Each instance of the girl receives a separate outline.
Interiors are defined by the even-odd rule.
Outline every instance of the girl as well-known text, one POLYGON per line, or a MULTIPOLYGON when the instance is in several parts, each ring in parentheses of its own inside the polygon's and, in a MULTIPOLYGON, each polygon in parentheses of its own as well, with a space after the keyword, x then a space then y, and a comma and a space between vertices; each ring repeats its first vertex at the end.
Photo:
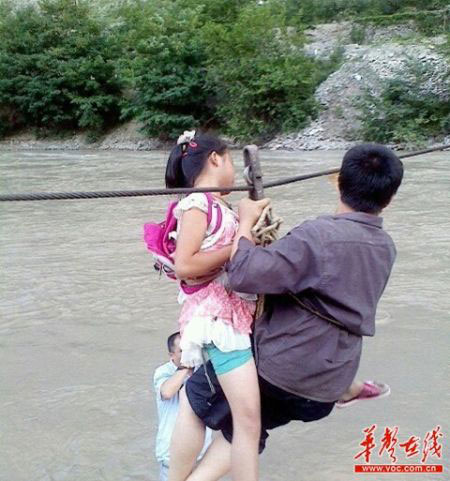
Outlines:
MULTIPOLYGON (((249 337, 253 320, 256 299, 252 296, 232 292, 227 286, 227 278, 223 268, 230 257, 233 239, 238 227, 238 217, 224 200, 226 189, 234 184, 234 167, 227 146, 217 138, 207 135, 191 137, 182 136, 170 155, 166 171, 166 184, 167 188, 188 187, 216 187, 224 191, 210 194, 197 193, 189 195, 179 202, 173 213, 178 220, 175 260, 175 271, 184 288, 180 290, 179 301, 182 305, 179 321, 181 334, 182 364, 187 367, 197 367, 203 363, 202 348, 207 352, 230 406, 233 420, 233 441, 231 451, 231 467, 233 479, 241 481, 256 481, 258 477, 258 447, 260 432, 260 400, 256 370, 251 350, 249 337), (211 201, 215 215, 208 226, 207 215, 211 201), (221 218, 220 226, 217 230, 217 218, 221 218)), ((201 437, 189 432, 189 442, 175 434, 171 446, 170 481, 185 480, 191 471, 203 443, 201 437)), ((269 202, 265 200, 260 202, 261 210, 269 202)))

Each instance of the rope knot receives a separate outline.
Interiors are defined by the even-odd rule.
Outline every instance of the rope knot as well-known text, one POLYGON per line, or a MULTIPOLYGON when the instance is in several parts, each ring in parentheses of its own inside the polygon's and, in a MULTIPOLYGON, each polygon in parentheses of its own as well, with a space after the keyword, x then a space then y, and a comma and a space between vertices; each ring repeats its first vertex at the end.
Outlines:
POLYGON ((275 241, 278 237, 279 229, 284 220, 280 217, 274 217, 271 205, 267 205, 264 209, 259 219, 255 225, 252 229, 252 234, 257 245, 265 246, 275 241))

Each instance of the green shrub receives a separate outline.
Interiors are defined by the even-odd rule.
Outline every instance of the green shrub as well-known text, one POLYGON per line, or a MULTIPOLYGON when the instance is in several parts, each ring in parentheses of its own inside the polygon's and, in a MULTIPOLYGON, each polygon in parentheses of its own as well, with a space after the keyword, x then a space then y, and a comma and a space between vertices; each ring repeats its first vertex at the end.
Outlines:
POLYGON ((198 12, 200 22, 205 23, 211 21, 215 23, 224 24, 230 24, 236 21, 242 9, 243 8, 249 5, 257 6, 258 1, 252 0, 211 0, 200 2, 197 0, 176 0, 177 6, 179 12, 183 12, 195 10, 198 12))
POLYGON ((359 44, 363 44, 365 40, 366 36, 366 27, 363 25, 359 25, 361 24, 354 23, 352 26, 350 33, 350 40, 352 43, 359 44))
POLYGON ((423 144, 429 137, 441 137, 450 133, 450 101, 436 94, 423 91, 423 73, 415 65, 410 67, 409 74, 385 82, 380 95, 366 94, 359 104, 362 110, 361 120, 362 124, 361 135, 365 140, 383 143, 405 143, 415 145, 423 144))
POLYGON ((5 12, 0 25, 0 107, 9 111, 18 122, 9 122, 10 129, 24 125, 50 130, 73 128, 101 129, 106 125, 114 122, 119 117, 119 102, 121 94, 121 85, 116 77, 114 64, 115 52, 101 25, 91 14, 87 2, 66 0, 44 0, 33 6, 22 7, 5 12))
MULTIPOLYGON (((290 17, 295 16, 300 22, 312 24, 313 23, 328 22, 356 17, 377 16, 387 16, 402 13, 410 13, 419 20, 424 20, 425 15, 418 15, 414 16, 415 12, 435 10, 448 8, 448 0, 286 0, 287 11, 290 17)), ((435 21, 440 19, 435 17, 435 21)), ((373 21, 378 20, 374 17, 373 21)))

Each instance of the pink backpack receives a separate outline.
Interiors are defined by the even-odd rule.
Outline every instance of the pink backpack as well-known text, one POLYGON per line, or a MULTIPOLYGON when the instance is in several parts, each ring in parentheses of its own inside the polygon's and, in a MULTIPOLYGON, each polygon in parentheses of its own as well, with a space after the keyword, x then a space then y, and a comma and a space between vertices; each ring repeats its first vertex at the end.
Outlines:
MULTIPOLYGON (((174 214, 174 210, 179 201, 171 201, 168 207, 165 220, 160 223, 148 223, 144 225, 144 240, 148 249, 152 253, 154 260, 154 267, 160 273, 164 272, 169 279, 176 280, 174 254, 176 247, 176 240, 177 220, 174 214)), ((209 227, 213 218, 213 208, 217 208, 216 224, 210 235, 217 233, 222 224, 222 212, 220 206, 213 201, 213 196, 209 193, 205 193, 207 200, 208 207, 207 216, 207 226, 209 227)), ((181 287, 186 294, 191 294, 205 287, 211 281, 201 284, 191 285, 181 282, 181 287)))

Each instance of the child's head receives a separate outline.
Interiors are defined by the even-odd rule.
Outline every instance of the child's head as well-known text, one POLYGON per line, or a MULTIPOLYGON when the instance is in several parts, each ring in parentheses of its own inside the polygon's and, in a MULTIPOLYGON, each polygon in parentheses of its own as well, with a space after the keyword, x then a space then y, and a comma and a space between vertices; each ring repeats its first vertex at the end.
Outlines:
POLYGON ((168 337, 167 342, 168 351, 170 360, 179 368, 181 361, 181 350, 179 345, 181 339, 180 332, 175 332, 168 337))
POLYGON ((202 176, 206 176, 215 183, 214 187, 227 187, 232 185, 234 180, 234 169, 227 146, 224 142, 213 136, 204 134, 202 135, 197 135, 189 142, 183 142, 176 145, 171 152, 167 164, 165 179, 167 188, 185 188, 194 187, 202 176))
POLYGON ((403 165, 399 158, 387 147, 377 144, 363 144, 351 148, 344 156, 338 179, 341 201, 353 210, 373 214, 379 214, 390 202, 401 183, 403 175, 403 165))

